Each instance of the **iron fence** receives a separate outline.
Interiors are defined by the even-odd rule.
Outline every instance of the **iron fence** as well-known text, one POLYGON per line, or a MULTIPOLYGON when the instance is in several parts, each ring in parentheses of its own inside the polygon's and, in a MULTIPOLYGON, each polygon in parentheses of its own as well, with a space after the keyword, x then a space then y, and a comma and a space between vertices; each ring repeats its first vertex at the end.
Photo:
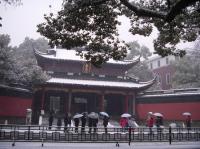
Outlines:
POLYGON ((145 127, 139 128, 121 128, 117 127, 113 128, 107 128, 106 131, 104 127, 92 128, 91 127, 92 131, 90 133, 90 128, 86 127, 84 129, 79 127, 77 132, 75 127, 56 127, 54 126, 50 128, 47 126, 23 125, 0 125, 0 141, 30 141, 53 142, 118 142, 128 142, 129 144, 132 142, 157 141, 167 142, 168 140, 170 144, 174 141, 200 141, 200 128, 193 128, 195 127, 189 129, 185 128, 173 128, 169 127, 165 128, 152 128, 150 129, 145 127))

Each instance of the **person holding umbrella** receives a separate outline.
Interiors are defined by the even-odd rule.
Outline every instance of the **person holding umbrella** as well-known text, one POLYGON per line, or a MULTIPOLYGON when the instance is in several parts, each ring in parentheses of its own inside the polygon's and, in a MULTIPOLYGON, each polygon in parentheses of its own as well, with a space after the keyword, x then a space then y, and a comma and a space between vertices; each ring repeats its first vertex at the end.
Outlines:
POLYGON ((71 114, 69 113, 68 112, 65 116, 64 120, 65 128, 64 130, 65 132, 68 131, 68 127, 71 127, 71 114))
POLYGON ((191 120, 191 115, 188 115, 186 118, 186 126, 189 131, 191 128, 192 118, 191 120))
POLYGON ((146 124, 149 128, 150 134, 152 134, 152 128, 154 124, 153 112, 152 114, 152 112, 148 112, 146 124))
POLYGON ((89 132, 87 133, 91 133, 92 127, 93 123, 92 125, 93 121, 94 120, 90 117, 88 117, 88 122, 89 132))
POLYGON ((157 130, 160 134, 161 132, 161 125, 163 125, 163 115, 160 113, 154 113, 154 117, 155 115, 156 117, 155 123, 157 127, 157 130))
POLYGON ((92 125, 94 129, 94 133, 98 132, 97 131, 97 125, 99 121, 98 117, 95 117, 93 120, 92 125))
POLYGON ((192 119, 191 118, 191 113, 187 112, 183 113, 184 116, 186 116, 185 123, 186 126, 189 131, 191 128, 192 119))
POLYGON ((128 127, 128 118, 132 116, 131 115, 127 113, 125 113, 121 115, 120 124, 121 128, 122 126, 122 131, 124 131, 124 128, 128 127))
POLYGON ((87 114, 88 113, 84 112, 82 117, 81 118, 81 131, 82 133, 85 132, 85 128, 87 116, 87 114))
POLYGON ((129 117, 128 122, 128 127, 131 128, 132 132, 133 130, 134 132, 135 128, 139 127, 134 118, 133 117, 129 117))
POLYGON ((94 133, 98 132, 97 131, 98 119, 99 118, 95 118, 93 119, 93 123, 94 133))
POLYGON ((124 128, 127 126, 128 122, 127 118, 123 117, 121 117, 120 121, 120 125, 123 129, 124 128))
POLYGON ((78 133, 79 119, 79 118, 83 116, 82 114, 77 114, 73 117, 74 121, 75 129, 75 133, 78 133))
POLYGON ((57 129, 60 130, 62 125, 62 118, 59 116, 58 115, 57 122, 57 129))
POLYGON ((109 121, 109 117, 108 117, 104 115, 103 120, 103 124, 105 131, 106 134, 107 132, 107 126, 109 121))
POLYGON ((51 130, 54 118, 53 115, 53 113, 55 112, 51 111, 49 117, 48 122, 49 120, 49 130, 51 130))
POLYGON ((104 112, 100 112, 100 115, 103 116, 103 124, 105 131, 106 134, 107 132, 107 126, 109 121, 109 117, 108 113, 104 112))
POLYGON ((94 134, 96 132, 97 128, 98 121, 98 117, 99 117, 97 113, 93 112, 92 112, 88 115, 89 119, 89 133, 91 133, 92 126, 94 129, 94 134))

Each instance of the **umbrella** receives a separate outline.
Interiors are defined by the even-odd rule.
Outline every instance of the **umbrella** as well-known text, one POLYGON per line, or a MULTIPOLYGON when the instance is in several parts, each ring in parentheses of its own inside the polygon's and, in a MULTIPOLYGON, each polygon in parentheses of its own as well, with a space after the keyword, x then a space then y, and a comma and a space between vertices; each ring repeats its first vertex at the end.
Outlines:
POLYGON ((90 118, 94 119, 98 119, 98 117, 99 117, 97 113, 93 112, 92 112, 87 116, 90 118))
POLYGON ((75 114, 77 115, 73 116, 74 120, 76 118, 79 118, 83 116, 82 114, 75 114))
POLYGON ((148 115, 153 115, 153 112, 148 112, 148 115))
POLYGON ((155 113, 153 115, 158 117, 162 117, 164 116, 160 113, 155 113))
POLYGON ((182 115, 187 116, 191 116, 191 113, 189 112, 185 112, 183 113, 182 114, 182 115))
POLYGON ((83 116, 87 116, 88 114, 88 112, 83 112, 82 114, 83 116))
POLYGON ((110 116, 105 112, 100 112, 100 115, 108 117, 110 116))
POLYGON ((131 117, 131 115, 127 113, 125 113, 120 116, 122 117, 126 117, 124 118, 131 117))

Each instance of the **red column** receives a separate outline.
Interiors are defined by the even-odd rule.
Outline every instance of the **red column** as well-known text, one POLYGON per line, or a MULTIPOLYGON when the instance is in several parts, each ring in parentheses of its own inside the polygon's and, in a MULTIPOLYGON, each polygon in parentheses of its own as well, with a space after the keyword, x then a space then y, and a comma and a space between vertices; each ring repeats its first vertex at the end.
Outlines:
POLYGON ((105 110, 104 107, 104 93, 102 93, 100 97, 100 111, 104 111, 105 110))
POLYGON ((132 96, 132 114, 135 115, 137 114, 136 110, 136 106, 137 106, 135 102, 136 102, 135 96, 135 92, 132 96))
POLYGON ((129 99, 128 95, 125 96, 124 105, 124 112, 127 113, 128 113, 128 99, 129 99))
POLYGON ((42 95, 41 104, 41 110, 44 110, 44 103, 45 93, 45 89, 43 87, 42 91, 42 95))
POLYGON ((72 94, 72 90, 69 90, 68 95, 68 106, 67 104, 68 108, 67 106, 68 113, 71 113, 71 108, 72 94))

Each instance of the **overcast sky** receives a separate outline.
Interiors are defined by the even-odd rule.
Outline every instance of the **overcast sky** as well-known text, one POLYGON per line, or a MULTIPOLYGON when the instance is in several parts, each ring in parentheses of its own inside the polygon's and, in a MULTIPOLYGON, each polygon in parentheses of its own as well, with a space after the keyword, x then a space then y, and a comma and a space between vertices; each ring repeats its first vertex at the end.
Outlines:
POLYGON ((41 23, 44 21, 43 17, 45 13, 49 13, 51 11, 59 10, 61 7, 62 0, 22 0, 23 5, 19 6, 12 6, 6 5, 6 6, 2 4, 0 6, 0 15, 3 19, 1 22, 3 26, 0 29, 0 33, 9 34, 11 37, 11 45, 18 45, 23 42, 24 38, 27 36, 35 39, 41 36, 36 32, 37 28, 36 29, 37 24, 41 23), (50 11, 49 5, 53 5, 50 11))
MULTIPOLYGON (((2 34, 6 34, 10 35, 11 39, 11 45, 13 46, 17 46, 24 41, 24 38, 28 36, 29 37, 35 39, 41 37, 39 33, 36 32, 37 28, 37 24, 44 22, 44 21, 43 17, 45 13, 53 12, 54 13, 61 9, 62 0, 22 0, 23 5, 19 6, 12 6, 0 4, 0 15, 3 19, 1 22, 3 26, 1 27, 0 28, 0 33, 2 34), (51 5, 51 8, 49 8, 49 5, 51 5)), ((133 36, 127 31, 130 26, 128 19, 124 17, 120 17, 120 21, 122 21, 122 25, 119 29, 120 39, 124 40, 127 42, 137 40, 140 44, 145 45, 152 51, 153 51, 153 39, 157 37, 157 32, 155 31, 152 33, 150 37, 145 37, 137 35, 138 36, 133 36)))

